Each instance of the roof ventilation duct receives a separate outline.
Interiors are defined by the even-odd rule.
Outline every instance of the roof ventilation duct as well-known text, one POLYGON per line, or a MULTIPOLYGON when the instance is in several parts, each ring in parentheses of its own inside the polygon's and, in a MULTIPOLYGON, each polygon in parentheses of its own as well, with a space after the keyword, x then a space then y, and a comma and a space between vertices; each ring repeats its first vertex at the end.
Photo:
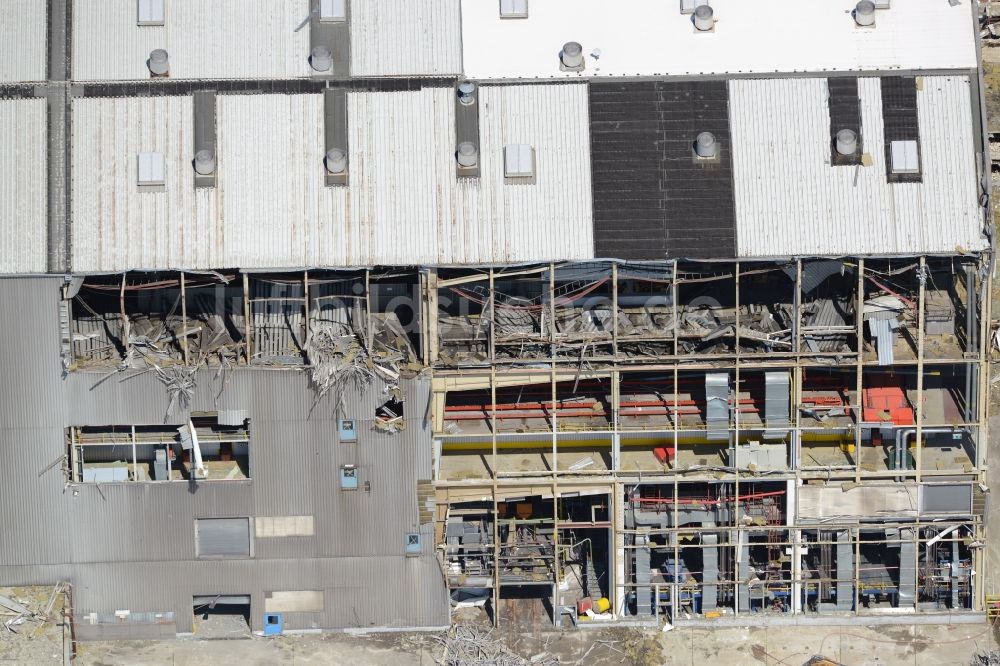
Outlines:
POLYGON ((857 135, 852 129, 842 129, 836 133, 836 150, 841 155, 847 156, 854 155, 857 150, 857 135))
POLYGON ((198 174, 207 176, 213 174, 216 168, 216 158, 214 153, 208 149, 198 150, 195 155, 194 162, 194 166, 195 170, 198 174))
POLYGON ((582 71, 584 68, 584 60, 581 43, 576 42, 565 43, 560 54, 560 69, 567 71, 582 71))
POLYGON ((458 144, 456 155, 457 160, 459 165, 466 168, 475 167, 478 162, 478 150, 472 142, 465 141, 458 144))
POLYGON ((217 168, 216 139, 216 93, 212 91, 197 91, 192 94, 193 108, 193 146, 194 156, 193 167, 195 171, 194 188, 214 187, 216 183, 215 173, 217 168))
POLYGON ((337 186, 346 186, 348 182, 348 156, 350 148, 348 132, 349 123, 346 88, 326 88, 323 93, 324 105, 324 145, 325 183, 326 187, 337 186))
POLYGON ((478 85, 471 81, 460 81, 455 88, 455 106, 456 176, 460 178, 476 178, 480 176, 479 157, 480 136, 479 129, 479 107, 477 103, 478 91, 478 85))
POLYGON ((714 11, 710 5, 702 4, 695 8, 693 15, 693 20, 695 28, 700 32, 711 31, 714 27, 714 11))
POLYGON ((344 150, 337 148, 333 148, 326 153, 325 164, 327 171, 333 174, 341 174, 345 172, 347 167, 347 155, 344 150))
POLYGON ((148 68, 153 76, 166 76, 169 71, 169 62, 167 50, 162 49, 156 49, 151 51, 147 63, 148 68))
POLYGON ((458 84, 457 91, 460 103, 464 105, 471 105, 475 103, 476 99, 476 83, 469 81, 465 81, 458 84))
POLYGON ((718 153, 718 144, 713 134, 709 132, 702 132, 697 135, 695 142, 695 149, 696 155, 700 158, 707 159, 716 157, 718 153))
POLYGON ((860 0, 855 7, 853 14, 856 25, 864 27, 870 27, 875 25, 875 4, 870 0, 860 0))
POLYGON ((326 72, 330 70, 332 66, 332 52, 328 47, 320 45, 313 48, 311 54, 309 61, 312 69, 318 72, 326 72))

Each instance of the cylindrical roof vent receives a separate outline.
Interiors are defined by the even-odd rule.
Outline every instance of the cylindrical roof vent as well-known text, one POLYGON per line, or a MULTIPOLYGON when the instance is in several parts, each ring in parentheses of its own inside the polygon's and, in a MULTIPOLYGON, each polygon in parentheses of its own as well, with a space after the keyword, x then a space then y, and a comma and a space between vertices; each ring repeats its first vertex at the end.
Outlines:
POLYGON ((169 70, 169 63, 167 50, 162 49, 156 49, 150 52, 147 65, 151 73, 155 76, 163 76, 167 74, 169 70))
POLYGON ((714 11, 712 7, 706 4, 701 4, 694 10, 693 19, 695 28, 700 31, 710 31, 714 26, 714 11))
POLYGON ((347 152, 338 148, 333 148, 326 153, 325 160, 326 169, 333 174, 340 174, 345 172, 347 167, 347 152))
POLYGON ((328 47, 320 45, 312 49, 309 61, 312 69, 318 72, 326 72, 330 70, 332 66, 332 52, 328 47))
POLYGON ((478 150, 474 144, 466 141, 458 144, 457 148, 456 157, 459 165, 463 167, 474 167, 478 162, 478 150))
POLYGON ((569 42, 564 45, 560 54, 560 59, 563 65, 567 68, 578 68, 583 65, 582 44, 575 42, 569 42))
POLYGON ((871 0, 860 0, 857 4, 853 13, 855 21, 859 26, 873 26, 875 23, 875 3, 871 0))
POLYGON ((214 173, 216 168, 216 160, 214 152, 206 149, 203 149, 196 152, 194 160, 194 167, 196 172, 200 175, 210 175, 214 173))
POLYGON ((457 85, 457 90, 460 102, 464 105, 470 105, 475 103, 476 83, 469 81, 463 81, 457 85))
POLYGON ((711 158, 716 156, 718 151, 718 145, 713 134, 709 132, 702 132, 697 135, 695 143, 695 150, 698 157, 705 158, 711 158))
POLYGON ((857 135, 852 129, 842 129, 836 133, 836 149, 839 154, 845 156, 854 155, 857 150, 857 135))

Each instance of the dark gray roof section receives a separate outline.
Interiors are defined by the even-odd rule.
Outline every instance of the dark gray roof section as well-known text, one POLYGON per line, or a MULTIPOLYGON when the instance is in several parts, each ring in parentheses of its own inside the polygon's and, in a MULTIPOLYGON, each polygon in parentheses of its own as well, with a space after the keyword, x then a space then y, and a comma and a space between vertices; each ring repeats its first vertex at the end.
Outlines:
POLYGON ((858 92, 858 79, 853 77, 827 78, 829 98, 830 131, 831 143, 831 164, 836 166, 860 164, 863 155, 864 139, 861 124, 860 99, 858 92), (836 148, 836 136, 838 132, 845 129, 853 130, 857 137, 857 151, 852 155, 841 155, 836 148))
POLYGON ((880 79, 885 145, 885 157, 887 168, 887 177, 889 182, 921 182, 921 172, 910 174, 893 174, 891 170, 892 159, 891 146, 893 141, 913 140, 917 142, 918 154, 918 163, 922 162, 922 152, 920 148, 918 116, 916 94, 916 79, 912 76, 887 76, 880 79))
POLYGON ((735 256, 735 216, 731 164, 727 82, 723 80, 670 82, 602 82, 590 84, 590 115, 596 256, 638 260, 686 257, 697 258, 735 256), (711 132, 720 148, 715 159, 697 159, 694 154, 694 138, 701 132, 711 132))

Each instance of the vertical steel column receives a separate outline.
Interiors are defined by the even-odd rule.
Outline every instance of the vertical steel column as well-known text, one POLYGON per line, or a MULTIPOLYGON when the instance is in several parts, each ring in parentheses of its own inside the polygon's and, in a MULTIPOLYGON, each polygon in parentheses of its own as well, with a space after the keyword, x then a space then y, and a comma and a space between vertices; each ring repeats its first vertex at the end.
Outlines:
POLYGON ((122 344, 125 356, 127 359, 130 349, 130 322, 126 313, 125 304, 126 273, 123 272, 120 287, 119 300, 121 321, 122 325, 122 344))
POLYGON ((304 321, 305 343, 310 339, 311 330, 310 321, 310 292, 309 273, 307 269, 303 275, 304 299, 304 321))
MULTIPOLYGON (((923 441, 922 434, 924 419, 924 396, 923 392, 924 378, 925 311, 926 281, 927 277, 926 256, 921 256, 919 260, 918 274, 919 290, 917 321, 918 328, 917 351, 917 399, 915 407, 916 411, 916 435, 915 478, 918 485, 921 480, 923 441)), ((903 447, 902 458, 905 468, 906 454, 906 443, 905 436, 899 445, 903 447)))
POLYGON ((438 298, 438 277, 436 268, 428 268, 426 282, 426 302, 428 339, 426 343, 427 351, 427 365, 434 365, 439 359, 439 337, 438 333, 439 323, 438 298))
POLYGON ((180 279, 181 308, 182 312, 181 342, 184 365, 190 365, 189 359, 188 336, 187 302, 186 293, 186 280, 184 272, 180 272, 180 279))
POLYGON ((242 281, 243 287, 242 294, 244 313, 244 333, 245 337, 244 344, 244 353, 245 361, 247 365, 251 364, 253 356, 253 324, 250 300, 249 280, 248 275, 245 271, 242 275, 242 281))
POLYGON ((612 577, 614 594, 613 600, 616 617, 620 618, 626 615, 626 601, 627 597, 625 583, 625 561, 626 557, 624 529, 624 484, 614 481, 611 504, 612 508, 612 524, 614 560, 614 566, 612 577))
POLYGON ((856 326, 856 394, 855 398, 856 402, 852 410, 854 414, 855 448, 854 466, 855 470, 855 483, 861 483, 861 466, 860 459, 862 455, 862 447, 861 428, 863 409, 863 369, 864 347, 863 326, 865 261, 861 257, 858 261, 857 280, 857 290, 855 306, 856 326))
POLYGON ((613 356, 616 363, 618 358, 618 316, 618 263, 612 263, 612 331, 612 340, 613 356))

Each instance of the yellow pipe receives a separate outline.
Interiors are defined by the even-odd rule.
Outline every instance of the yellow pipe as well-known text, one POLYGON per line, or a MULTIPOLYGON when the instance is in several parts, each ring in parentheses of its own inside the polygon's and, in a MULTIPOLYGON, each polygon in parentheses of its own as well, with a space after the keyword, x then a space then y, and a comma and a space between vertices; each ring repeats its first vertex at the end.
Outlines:
MULTIPOLYGON (((602 450, 611 448, 611 441, 563 439, 559 438, 558 443, 559 449, 588 448, 602 450)), ((854 444, 853 435, 843 435, 819 433, 802 434, 802 442, 815 442, 837 444, 847 443, 854 444)), ((544 440, 527 440, 507 442, 497 442, 497 449, 542 449, 551 450, 551 439, 544 440)), ((646 447, 673 446, 673 437, 664 437, 660 438, 621 439, 621 447, 646 447)), ((478 442, 455 442, 444 439, 442 445, 442 451, 475 451, 491 449, 489 444, 478 442)), ((726 441, 711 441, 701 438, 678 438, 678 444, 689 446, 717 446, 724 447, 730 444, 726 441)), ((741 443, 746 443, 750 440, 741 440, 741 443)))

